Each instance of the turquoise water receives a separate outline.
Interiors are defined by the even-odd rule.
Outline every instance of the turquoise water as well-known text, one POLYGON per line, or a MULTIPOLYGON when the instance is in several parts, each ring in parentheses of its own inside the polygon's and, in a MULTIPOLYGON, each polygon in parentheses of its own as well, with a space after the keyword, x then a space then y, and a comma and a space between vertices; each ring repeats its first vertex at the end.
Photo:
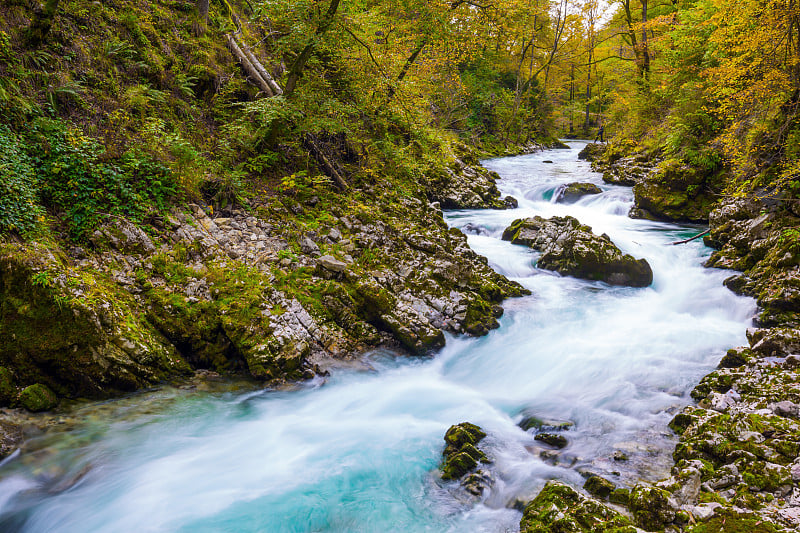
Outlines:
POLYGON ((600 473, 622 485, 666 475, 674 441, 665 423, 688 401, 688 391, 715 366, 727 348, 743 343, 754 308, 753 301, 735 296, 720 284, 729 273, 701 268, 709 252, 700 241, 673 247, 665 244, 697 232, 696 228, 632 220, 625 216, 633 200, 629 189, 605 185, 576 155, 583 143, 575 142, 570 149, 488 161, 485 165, 501 174, 500 189, 520 199, 520 208, 512 211, 460 211, 447 214, 449 224, 467 230, 471 246, 501 272, 531 288, 533 296, 508 301, 500 329, 481 339, 448 337, 447 347, 433 358, 407 358, 382 350, 366 356, 364 363, 335 369, 330 377, 287 391, 255 391, 223 387, 208 391, 169 389, 85 408, 74 415, 78 422, 33 438, 20 453, 0 464, 0 531, 61 532, 254 532, 515 531, 521 515, 510 506, 516 499, 529 500, 548 479, 558 478, 580 486, 582 469, 600 473), (511 220, 535 214, 547 216, 569 214, 609 235, 625 251, 648 259, 654 270, 654 285, 645 289, 618 288, 563 277, 534 268, 536 254, 498 239, 511 220), (491 490, 478 499, 436 475, 446 429, 462 420, 477 423, 489 432, 491 490), (570 445, 555 459, 542 456, 540 444, 516 425, 525 413, 575 423, 566 434, 570 445), (605 193, 567 206, 548 201, 559 184, 587 180, 601 185, 605 193), (610 457, 621 450, 631 459, 619 464, 610 457))

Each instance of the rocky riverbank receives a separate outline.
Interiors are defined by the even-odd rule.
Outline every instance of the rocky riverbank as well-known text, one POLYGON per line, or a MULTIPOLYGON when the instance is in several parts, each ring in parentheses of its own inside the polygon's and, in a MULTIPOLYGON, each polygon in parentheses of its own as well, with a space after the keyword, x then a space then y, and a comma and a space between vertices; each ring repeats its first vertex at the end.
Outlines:
POLYGON ((259 199, 218 214, 211 207, 193 204, 151 217, 140 227, 118 217, 94 232, 88 242, 79 246, 55 239, 28 242, 6 239, 0 245, 0 325, 0 406, 23 407, 34 412, 53 408, 61 398, 106 398, 202 370, 246 375, 271 385, 322 375, 332 359, 351 358, 369 348, 384 345, 422 355, 444 346, 443 332, 482 335, 497 327, 503 299, 528 293, 521 286, 492 271, 485 259, 470 250, 461 231, 447 229, 438 198, 461 198, 470 205, 503 206, 492 177, 483 169, 454 159, 448 180, 433 179, 408 197, 380 185, 346 195, 312 193, 259 199))
POLYGON ((635 209, 646 209, 649 216, 670 220, 706 221, 702 214, 709 210, 710 234, 704 242, 716 249, 706 266, 741 270, 725 282, 732 291, 754 297, 761 310, 754 327, 748 333, 749 346, 730 350, 714 373, 707 375, 691 393, 696 403, 676 415, 669 426, 679 435, 671 477, 653 485, 616 488, 606 480, 600 493, 587 481, 586 490, 595 496, 585 496, 560 483, 550 483, 526 508, 521 524, 522 532, 545 531, 674 531, 697 532, 762 532, 795 531, 800 527, 800 316, 800 215, 796 201, 782 195, 763 194, 749 199, 726 198, 712 206, 700 193, 693 197, 686 184, 695 181, 696 172, 682 172, 663 163, 654 166, 635 157, 621 158, 588 149, 585 156, 596 159, 595 168, 605 172, 605 181, 634 186, 637 204, 632 216, 643 215, 635 209), (654 194, 665 201, 652 202, 654 194))

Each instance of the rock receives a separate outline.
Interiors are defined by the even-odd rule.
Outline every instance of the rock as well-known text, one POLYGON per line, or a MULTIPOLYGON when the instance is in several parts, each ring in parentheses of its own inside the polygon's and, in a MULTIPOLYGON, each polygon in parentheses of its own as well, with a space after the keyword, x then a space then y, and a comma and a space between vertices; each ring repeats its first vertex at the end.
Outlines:
POLYGON ((656 531, 661 530, 675 519, 675 511, 670 504, 668 492, 658 488, 641 485, 637 485, 631 490, 629 504, 629 508, 638 526, 648 531, 656 531))
POLYGON ((564 436, 556 434, 548 433, 539 433, 533 438, 537 441, 543 442, 558 449, 564 449, 568 444, 568 440, 564 436))
POLYGON ((17 391, 14 382, 13 375, 9 369, 4 367, 0 367, 0 406, 9 406, 17 398, 17 391))
POLYGON ((579 152, 578 156, 579 160, 594 161, 604 154, 607 148, 607 145, 598 143, 589 143, 579 152))
POLYGON ((627 506, 629 502, 630 496, 630 490, 623 488, 619 488, 614 490, 610 493, 608 498, 610 502, 615 504, 627 506))
POLYGON ((303 237, 299 243, 302 252, 308 255, 314 255, 320 253, 319 246, 312 240, 308 237, 303 237))
POLYGON ((638 260, 628 254, 623 254, 606 235, 597 236, 592 233, 590 227, 582 225, 573 217, 554 217, 548 220, 538 216, 533 218, 515 220, 504 232, 503 239, 516 244, 521 244, 542 252, 537 264, 541 268, 584 279, 602 281, 612 285, 623 285, 637 287, 646 287, 652 283, 653 275, 650 265, 643 259, 638 260))
POLYGON ((574 182, 560 188, 556 191, 555 201, 558 203, 563 203, 570 204, 576 202, 585 196, 590 195, 594 195, 602 193, 602 191, 597 185, 590 183, 574 182))
POLYGON ((708 521, 714 514, 716 510, 722 507, 721 503, 713 502, 708 503, 704 503, 688 507, 688 509, 696 521, 702 521, 700 522, 708 521))
POLYGON ((0 461, 12 453, 23 443, 24 437, 21 427, 16 424, 4 420, 0 420, 0 461))
POLYGON ((328 255, 318 257, 317 261, 320 266, 332 272, 338 273, 343 272, 347 269, 347 263, 340 261, 332 256, 328 255))
POLYGON ((603 499, 607 499, 616 487, 612 482, 598 475, 591 475, 586 481, 583 486, 585 490, 594 496, 603 499))
POLYGON ((636 533, 635 529, 627 518, 603 504, 583 496, 570 487, 558 481, 550 481, 534 499, 525 508, 520 524, 520 533, 541 533, 545 532, 560 533, 636 533))
POLYGON ((535 416, 525 416, 518 424, 519 427, 526 431, 533 429, 550 432, 555 431, 565 431, 575 426, 574 425, 573 421, 542 418, 535 416))
POLYGON ((18 399, 21 406, 32 412, 38 412, 50 410, 58 404, 58 399, 53 391, 45 385, 41 384, 35 384, 27 387, 21 392, 18 399))
POLYGON ((635 197, 635 205, 633 213, 638 213, 635 218, 647 218, 652 217, 661 220, 703 223, 707 220, 718 198, 710 189, 717 177, 695 166, 687 164, 680 160, 667 160, 662 162, 642 180, 637 182, 633 190, 635 197))
MULTIPOLYGON (((444 438, 446 445, 443 453, 444 459, 442 466, 442 478, 446 480, 460 479, 477 467, 479 462, 489 462, 487 456, 475 446, 487 436, 478 426, 467 422, 452 426, 447 432, 444 438)), ((476 479, 472 479, 470 483, 473 490, 477 490, 476 479)))

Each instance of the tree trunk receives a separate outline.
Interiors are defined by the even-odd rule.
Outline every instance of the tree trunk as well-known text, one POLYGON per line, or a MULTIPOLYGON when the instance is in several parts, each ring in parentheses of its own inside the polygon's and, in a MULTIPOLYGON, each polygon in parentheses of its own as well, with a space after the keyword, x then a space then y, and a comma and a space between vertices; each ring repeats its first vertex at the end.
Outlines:
POLYGON ((341 0, 331 0, 329 7, 311 39, 295 60, 290 68, 284 94, 289 97, 294 91, 297 83, 302 75, 303 70, 312 53, 318 39, 325 34, 332 24, 341 0))
POLYGON ((283 94, 283 91, 274 79, 266 70, 247 44, 242 41, 239 43, 242 50, 261 77, 268 85, 274 95, 279 95, 283 94))
POLYGON ((209 0, 197 0, 197 8, 200 16, 203 21, 206 25, 208 21, 209 9, 209 0))
POLYGON ((234 37, 230 33, 227 37, 228 46, 232 53, 239 61, 248 76, 258 88, 268 96, 274 96, 274 93, 269 84, 265 81, 247 56, 238 45, 234 37))
POLYGON ((642 6, 642 38, 641 42, 642 54, 642 73, 645 78, 649 78, 650 66, 650 59, 648 47, 647 25, 648 17, 648 0, 641 0, 642 6))
POLYGON ((42 43, 51 29, 54 17, 59 5, 59 0, 47 0, 43 6, 39 6, 35 9, 34 18, 26 33, 26 39, 30 45, 36 46, 42 43))

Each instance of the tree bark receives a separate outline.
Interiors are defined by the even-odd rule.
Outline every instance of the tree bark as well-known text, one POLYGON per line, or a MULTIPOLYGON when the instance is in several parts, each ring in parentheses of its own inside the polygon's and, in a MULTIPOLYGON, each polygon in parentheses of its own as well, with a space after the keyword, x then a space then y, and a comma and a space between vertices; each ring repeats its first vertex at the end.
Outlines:
POLYGON ((302 75, 304 67, 311 55, 318 39, 325 34, 332 24, 341 0, 331 0, 328 9, 316 30, 310 41, 301 52, 290 67, 284 94, 289 97, 294 91, 299 80, 302 75))
POLYGON ((208 23, 209 7, 209 0, 197 0, 197 8, 200 16, 204 23, 208 23))

